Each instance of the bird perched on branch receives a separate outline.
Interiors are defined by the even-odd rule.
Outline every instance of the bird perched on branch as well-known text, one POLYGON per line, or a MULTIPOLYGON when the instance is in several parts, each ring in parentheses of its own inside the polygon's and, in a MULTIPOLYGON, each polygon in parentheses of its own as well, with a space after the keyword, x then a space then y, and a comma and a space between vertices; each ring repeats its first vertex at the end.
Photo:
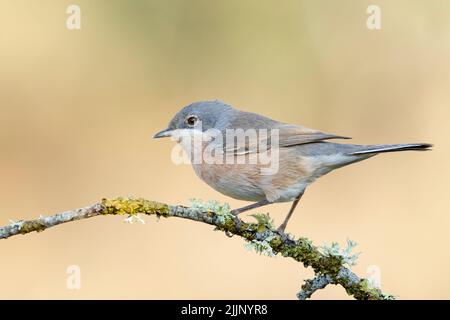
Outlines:
POLYGON ((255 113, 240 111, 225 103, 217 100, 196 102, 181 109, 173 118, 167 128, 155 134, 154 138, 170 137, 179 143, 187 154, 196 174, 211 187, 223 194, 239 200, 251 201, 255 203, 231 211, 236 215, 245 211, 278 202, 293 202, 284 221, 277 230, 283 233, 291 217, 307 186, 320 177, 333 170, 371 157, 380 153, 415 150, 419 151, 428 150, 433 145, 425 143, 363 145, 332 143, 325 140, 350 138, 321 132, 301 126, 279 122, 255 113))

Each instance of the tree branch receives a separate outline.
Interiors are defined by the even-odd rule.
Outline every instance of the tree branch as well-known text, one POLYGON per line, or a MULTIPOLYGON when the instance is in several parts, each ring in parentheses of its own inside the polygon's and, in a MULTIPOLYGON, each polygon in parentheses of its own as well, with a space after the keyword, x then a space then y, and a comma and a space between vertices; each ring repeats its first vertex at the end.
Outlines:
POLYGON ((318 275, 312 279, 308 280, 305 280, 305 284, 301 286, 301 290, 297 295, 298 299, 301 300, 305 300, 311 297, 312 294, 317 290, 325 288, 328 284, 332 284, 333 282, 332 278, 328 275, 318 275))
POLYGON ((257 218, 258 223, 247 223, 229 213, 229 208, 215 204, 208 207, 196 206, 191 207, 173 206, 140 198, 136 199, 132 198, 119 197, 114 199, 104 199, 100 202, 84 208, 68 211, 49 216, 27 221, 21 220, 4 227, 0 227, 0 239, 5 239, 18 234, 25 234, 35 231, 40 232, 48 228, 67 222, 89 218, 102 215, 124 215, 135 216, 139 214, 154 215, 161 217, 176 217, 205 223, 211 225, 228 234, 237 235, 248 241, 260 252, 274 254, 280 254, 285 257, 289 257, 314 270, 317 278, 307 281, 298 296, 308 298, 316 290, 323 288, 329 283, 338 284, 345 288, 346 292, 357 299, 394 299, 392 295, 384 294, 379 288, 371 288, 367 279, 360 278, 347 267, 345 259, 342 255, 323 252, 308 239, 303 237, 296 240, 283 233, 278 233, 267 220, 257 218))

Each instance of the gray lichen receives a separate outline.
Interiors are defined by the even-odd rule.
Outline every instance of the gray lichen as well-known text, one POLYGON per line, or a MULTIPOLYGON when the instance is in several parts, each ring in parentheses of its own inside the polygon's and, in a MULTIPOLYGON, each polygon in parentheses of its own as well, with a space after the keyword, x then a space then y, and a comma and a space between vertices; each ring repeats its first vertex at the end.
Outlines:
POLYGON ((277 254, 295 259, 306 267, 312 267, 318 279, 325 279, 329 282, 343 286, 348 294, 353 296, 357 299, 394 299, 394 297, 384 293, 378 288, 370 286, 368 280, 360 278, 347 267, 355 263, 358 255, 351 253, 356 244, 349 240, 345 249, 341 249, 336 242, 328 246, 315 247, 309 239, 303 237, 295 239, 291 236, 275 231, 269 215, 259 214, 252 216, 256 219, 256 223, 247 223, 230 213, 229 205, 211 201, 204 203, 194 199, 190 208, 182 206, 170 206, 166 204, 141 198, 121 197, 112 199, 104 199, 100 202, 90 206, 28 221, 15 221, 4 227, 0 227, 0 240, 19 234, 24 234, 45 229, 59 224, 101 215, 123 215, 136 218, 140 214, 161 217, 175 217, 202 222, 213 226, 217 229, 233 235, 237 235, 248 241, 247 247, 255 250, 261 254, 272 256, 277 254))

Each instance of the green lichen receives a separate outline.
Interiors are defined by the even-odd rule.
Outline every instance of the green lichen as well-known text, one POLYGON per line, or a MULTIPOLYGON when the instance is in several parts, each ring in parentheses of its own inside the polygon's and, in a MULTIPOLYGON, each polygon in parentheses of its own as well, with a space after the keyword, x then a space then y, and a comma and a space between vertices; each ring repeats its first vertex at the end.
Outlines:
POLYGON ((370 300, 379 299, 381 298, 380 293, 381 293, 379 290, 375 289, 369 287, 367 279, 361 279, 360 282, 356 283, 352 283, 348 280, 346 279, 342 279, 344 280, 341 280, 345 286, 346 292, 354 296, 356 298, 354 299, 363 300, 370 300))
POLYGON ((257 221, 257 226, 258 224, 257 231, 261 233, 262 233, 268 229, 274 229, 273 224, 273 220, 268 213, 266 214, 262 213, 260 214, 255 214, 249 215, 252 217, 256 219, 257 221))
POLYGON ((344 251, 340 251, 336 254, 329 252, 323 252, 313 245, 309 239, 305 238, 301 238, 294 243, 286 243, 282 237, 275 237, 270 241, 270 245, 275 252, 279 252, 285 257, 290 257, 302 263, 306 267, 312 267, 316 274, 327 275, 332 279, 333 283, 341 284, 346 290, 348 294, 353 295, 356 299, 371 300, 392 300, 396 298, 390 294, 385 294, 378 288, 371 287, 367 279, 362 279, 358 282, 354 282, 348 277, 341 277, 340 272, 345 264, 348 264, 348 258, 354 256, 350 254, 352 248, 356 245, 354 242, 348 242, 348 247, 344 251))
POLYGON ((43 222, 39 220, 31 220, 29 221, 24 221, 20 224, 19 233, 22 234, 26 234, 34 231, 39 232, 44 231, 47 227, 44 222, 43 222))
POLYGON ((220 202, 210 200, 206 202, 201 201, 203 200, 193 198, 195 199, 190 199, 190 208, 191 210, 203 212, 207 214, 211 218, 215 218, 216 224, 220 224, 230 223, 226 221, 235 217, 231 212, 231 209, 228 203, 218 203, 220 202))
POLYGON ((270 241, 270 244, 275 251, 279 252, 282 249, 280 249, 283 244, 283 241, 280 236, 278 236, 274 238, 270 241))
POLYGON ((229 217, 224 217, 223 222, 222 221, 218 221, 219 227, 222 231, 227 231, 234 234, 237 233, 238 230, 236 222, 233 218, 229 217))
POLYGON ((262 255, 270 256, 271 257, 275 256, 277 252, 274 251, 270 243, 275 237, 275 235, 270 235, 272 236, 267 237, 263 240, 258 240, 254 239, 250 241, 247 242, 245 246, 247 250, 254 250, 258 253, 262 255))
POLYGON ((330 246, 326 244, 320 247, 319 248, 320 252, 327 256, 341 256, 343 260, 344 264, 349 265, 347 266, 352 266, 356 265, 356 262, 360 254, 361 253, 352 253, 352 251, 357 245, 357 243, 351 240, 347 239, 347 248, 341 249, 340 245, 336 242, 332 242, 330 246))
POLYGON ((120 197, 112 199, 103 199, 101 203, 102 207, 103 207, 102 214, 107 215, 136 215, 140 214, 151 215, 155 215, 159 217, 165 217, 169 216, 170 210, 168 205, 166 204, 154 201, 150 201, 142 198, 120 197))
POLYGON ((220 203, 217 201, 210 200, 204 203, 201 199, 197 199, 193 198, 194 199, 190 199, 190 208, 194 210, 198 210, 204 212, 214 212, 215 214, 220 216, 225 215, 231 215, 231 209, 228 203, 220 203))
POLYGON ((281 252, 284 257, 291 257, 298 261, 303 262, 305 266, 312 266, 318 264, 320 259, 322 256, 318 251, 311 243, 308 239, 300 238, 295 245, 283 245, 281 248, 281 252))

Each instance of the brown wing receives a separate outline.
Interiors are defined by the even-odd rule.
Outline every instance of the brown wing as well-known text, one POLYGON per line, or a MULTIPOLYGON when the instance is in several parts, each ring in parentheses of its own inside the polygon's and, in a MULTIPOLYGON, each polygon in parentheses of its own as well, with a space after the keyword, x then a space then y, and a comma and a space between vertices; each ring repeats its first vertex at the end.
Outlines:
POLYGON ((244 138, 238 139, 230 139, 227 141, 235 141, 231 144, 225 144, 224 152, 228 153, 232 153, 237 155, 241 155, 260 151, 261 150, 267 150, 275 146, 282 147, 289 147, 297 145, 321 141, 331 139, 351 139, 348 137, 341 136, 325 133, 300 126, 281 123, 276 124, 273 129, 265 132, 260 130, 256 130, 256 134, 251 131, 245 131, 244 138))
MULTIPOLYGON (((278 143, 279 147, 287 147, 302 144, 321 141, 331 139, 350 139, 352 138, 325 133, 315 130, 295 125, 283 124, 278 128, 278 143)), ((277 131, 273 131, 272 135, 272 140, 271 144, 276 144, 277 135, 277 131)))

